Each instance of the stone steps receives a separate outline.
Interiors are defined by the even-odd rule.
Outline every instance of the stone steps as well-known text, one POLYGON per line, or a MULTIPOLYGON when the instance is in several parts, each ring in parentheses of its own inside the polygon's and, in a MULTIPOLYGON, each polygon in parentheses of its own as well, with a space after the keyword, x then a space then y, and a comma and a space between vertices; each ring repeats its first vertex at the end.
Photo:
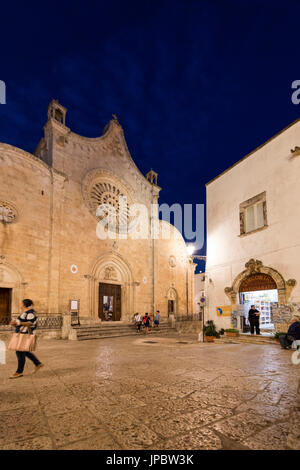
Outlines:
POLYGON ((238 343, 257 344, 263 344, 276 345, 279 343, 270 336, 255 336, 257 335, 252 336, 241 334, 240 336, 236 337, 228 337, 224 336, 219 339, 215 340, 215 342, 220 343, 238 343))
MULTIPOLYGON (((122 324, 118 324, 112 325, 104 324, 106 325, 78 326, 74 327, 74 330, 76 330, 77 340, 82 341, 82 340, 99 339, 113 338, 127 336, 136 336, 143 334, 143 328, 141 329, 141 333, 137 333, 136 329, 134 325, 122 324)), ((161 324, 159 328, 150 328, 150 334, 157 334, 161 333, 165 334, 176 331, 169 324, 165 323, 166 324, 161 324)))

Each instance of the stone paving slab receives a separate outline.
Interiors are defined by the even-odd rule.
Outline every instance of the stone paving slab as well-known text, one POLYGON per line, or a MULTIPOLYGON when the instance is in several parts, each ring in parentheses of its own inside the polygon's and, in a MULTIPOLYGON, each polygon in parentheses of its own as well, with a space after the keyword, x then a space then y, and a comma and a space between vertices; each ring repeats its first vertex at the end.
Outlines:
POLYGON ((37 356, 46 364, 37 374, 33 374, 33 366, 30 362, 25 365, 24 377, 9 381, 9 375, 16 369, 16 359, 14 353, 8 352, 6 365, 0 365, 0 449, 6 450, 15 449, 27 450, 32 449, 155 449, 300 449, 300 391, 299 387, 300 367, 291 363, 291 351, 281 351, 277 345, 221 344, 208 344, 198 343, 187 337, 180 343, 177 337, 156 337, 150 338, 119 338, 103 341, 70 342, 61 340, 40 340, 37 356), (145 343, 151 338, 155 343, 145 343))

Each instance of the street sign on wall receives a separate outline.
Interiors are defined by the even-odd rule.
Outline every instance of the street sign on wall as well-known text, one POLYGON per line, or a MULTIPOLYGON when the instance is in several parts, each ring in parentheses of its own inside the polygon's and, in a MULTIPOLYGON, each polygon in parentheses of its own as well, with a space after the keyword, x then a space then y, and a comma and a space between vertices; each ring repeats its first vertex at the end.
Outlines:
POLYGON ((220 306, 216 307, 217 315, 217 316, 222 317, 230 317, 231 315, 231 306, 227 306, 229 305, 225 306, 220 306))

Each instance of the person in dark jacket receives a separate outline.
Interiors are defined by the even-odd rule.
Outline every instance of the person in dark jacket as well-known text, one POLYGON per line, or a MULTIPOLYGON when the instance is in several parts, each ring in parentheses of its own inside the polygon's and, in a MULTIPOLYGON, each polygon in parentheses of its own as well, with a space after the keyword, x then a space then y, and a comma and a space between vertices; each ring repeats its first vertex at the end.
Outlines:
MULTIPOLYGON (((37 316, 35 310, 31 307, 33 307, 33 303, 31 299, 24 299, 22 303, 23 304, 24 312, 20 314, 16 321, 11 321, 10 325, 16 327, 16 333, 27 334, 34 333, 37 327, 37 316)), ((22 351, 16 351, 17 358, 18 362, 18 366, 17 371, 9 378, 15 378, 22 377, 26 359, 26 357, 30 359, 34 364, 35 366, 35 372, 43 366, 43 365, 37 358, 35 355, 30 352, 22 351)))
POLYGON ((260 315, 259 311, 255 308, 255 305, 251 305, 251 309, 249 310, 248 317, 250 324, 250 328, 252 336, 254 333, 254 328, 256 331, 256 335, 260 335, 259 321, 260 315))
POLYGON ((145 329, 145 334, 148 334, 149 332, 149 330, 151 319, 148 313, 145 313, 145 316, 143 318, 143 322, 145 329))
POLYGON ((287 333, 279 336, 279 339, 281 346, 282 349, 286 349, 290 348, 292 343, 296 340, 300 340, 300 322, 298 318, 294 316, 291 320, 289 328, 287 333))

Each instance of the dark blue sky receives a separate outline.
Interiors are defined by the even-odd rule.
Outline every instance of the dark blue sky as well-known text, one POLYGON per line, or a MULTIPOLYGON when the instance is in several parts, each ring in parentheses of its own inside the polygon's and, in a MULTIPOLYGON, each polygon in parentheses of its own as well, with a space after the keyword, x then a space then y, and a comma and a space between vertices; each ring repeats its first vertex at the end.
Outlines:
POLYGON ((84 1, 51 1, 37 2, 14 2, 1 4, 1 47, 0 80, 5 80, 7 87, 7 105, 0 105, 0 140, 32 151, 42 135, 42 127, 46 120, 47 104, 55 97, 68 108, 67 123, 73 131, 86 136, 99 136, 112 113, 116 113, 123 127, 130 151, 139 168, 145 174, 151 167, 159 173, 159 183, 163 188, 160 202, 205 203, 205 183, 300 116, 300 107, 291 103, 291 82, 300 78, 299 41, 300 1, 252 0, 142 0, 84 1))

